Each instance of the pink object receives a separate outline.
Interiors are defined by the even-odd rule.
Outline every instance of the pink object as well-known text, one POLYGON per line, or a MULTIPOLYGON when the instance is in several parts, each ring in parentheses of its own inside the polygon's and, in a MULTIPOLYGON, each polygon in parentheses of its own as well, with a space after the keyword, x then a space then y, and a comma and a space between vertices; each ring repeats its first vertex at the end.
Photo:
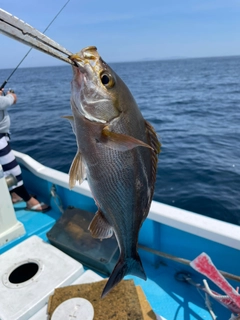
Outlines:
POLYGON ((192 268, 208 277, 211 280, 221 289, 225 292, 227 296, 220 295, 210 290, 209 294, 215 299, 232 311, 236 313, 240 313, 240 296, 237 291, 233 288, 216 268, 212 262, 210 258, 206 253, 201 253, 197 258, 193 260, 190 264, 192 268))
POLYGON ((206 287, 202 286, 201 287, 197 287, 199 288, 203 290, 203 291, 207 293, 213 298, 225 307, 229 309, 232 313, 240 314, 240 309, 233 301, 229 296, 225 295, 221 295, 218 293, 214 291, 209 288, 207 289, 206 287))

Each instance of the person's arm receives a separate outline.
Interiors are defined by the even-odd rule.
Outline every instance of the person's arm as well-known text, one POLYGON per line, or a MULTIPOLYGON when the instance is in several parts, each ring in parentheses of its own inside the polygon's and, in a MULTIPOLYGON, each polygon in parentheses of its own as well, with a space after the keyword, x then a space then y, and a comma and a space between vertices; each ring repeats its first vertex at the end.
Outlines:
POLYGON ((15 94, 13 93, 9 93, 5 96, 0 95, 0 110, 3 110, 15 103, 16 103, 17 98, 15 94))

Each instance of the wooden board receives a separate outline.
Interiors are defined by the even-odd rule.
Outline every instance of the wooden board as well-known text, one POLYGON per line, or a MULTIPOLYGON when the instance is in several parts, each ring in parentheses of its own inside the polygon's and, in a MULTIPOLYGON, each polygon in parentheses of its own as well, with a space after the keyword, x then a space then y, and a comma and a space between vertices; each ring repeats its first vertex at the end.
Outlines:
POLYGON ((156 320, 156 317, 146 299, 145 295, 140 287, 135 287, 133 280, 125 280, 120 282, 105 298, 101 299, 101 294, 106 282, 106 280, 101 281, 88 284, 84 284, 74 285, 56 289, 53 295, 49 298, 48 311, 50 320, 55 309, 64 301, 73 298, 78 297, 87 299, 93 306, 94 310, 94 320, 156 320))

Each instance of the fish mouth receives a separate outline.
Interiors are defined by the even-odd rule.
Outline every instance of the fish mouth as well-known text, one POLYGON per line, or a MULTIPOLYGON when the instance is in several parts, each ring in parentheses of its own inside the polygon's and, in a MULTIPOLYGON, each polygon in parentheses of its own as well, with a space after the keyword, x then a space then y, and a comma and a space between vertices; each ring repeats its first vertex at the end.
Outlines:
POLYGON ((73 61, 76 67, 79 67, 82 72, 85 70, 86 66, 90 64, 93 68, 100 57, 95 46, 90 46, 83 49, 77 53, 69 56, 69 59, 73 61))
POLYGON ((97 49, 95 46, 90 46, 83 49, 76 53, 69 56, 69 59, 74 62, 74 65, 72 66, 74 77, 75 84, 77 84, 79 89, 80 88, 84 79, 87 75, 91 78, 91 73, 93 72, 92 68, 93 66, 91 62, 91 61, 95 61, 94 65, 95 64, 96 64, 97 57, 95 56, 98 56, 97 49))
POLYGON ((69 59, 73 61, 74 62, 73 69, 75 68, 80 69, 81 72, 84 72, 85 70, 84 65, 85 67, 86 63, 85 59, 82 59, 81 56, 80 58, 78 54, 74 54, 70 56, 69 55, 69 59))

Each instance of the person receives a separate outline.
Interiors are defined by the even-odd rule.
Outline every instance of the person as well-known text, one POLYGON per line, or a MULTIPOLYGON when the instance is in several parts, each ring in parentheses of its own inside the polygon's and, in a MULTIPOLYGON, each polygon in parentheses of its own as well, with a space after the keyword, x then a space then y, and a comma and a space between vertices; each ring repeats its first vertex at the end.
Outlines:
POLYGON ((3 94, 3 88, 0 92, 0 163, 3 169, 5 176, 12 174, 15 176, 18 182, 16 186, 12 186, 9 190, 11 194, 12 200, 13 203, 25 201, 27 205, 25 210, 40 212, 47 212, 51 207, 47 205, 42 202, 41 203, 35 198, 29 194, 25 187, 23 182, 21 169, 17 162, 9 143, 10 139, 9 131, 10 127, 10 117, 8 113, 7 108, 17 102, 17 97, 15 93, 9 90, 5 96, 3 94))

